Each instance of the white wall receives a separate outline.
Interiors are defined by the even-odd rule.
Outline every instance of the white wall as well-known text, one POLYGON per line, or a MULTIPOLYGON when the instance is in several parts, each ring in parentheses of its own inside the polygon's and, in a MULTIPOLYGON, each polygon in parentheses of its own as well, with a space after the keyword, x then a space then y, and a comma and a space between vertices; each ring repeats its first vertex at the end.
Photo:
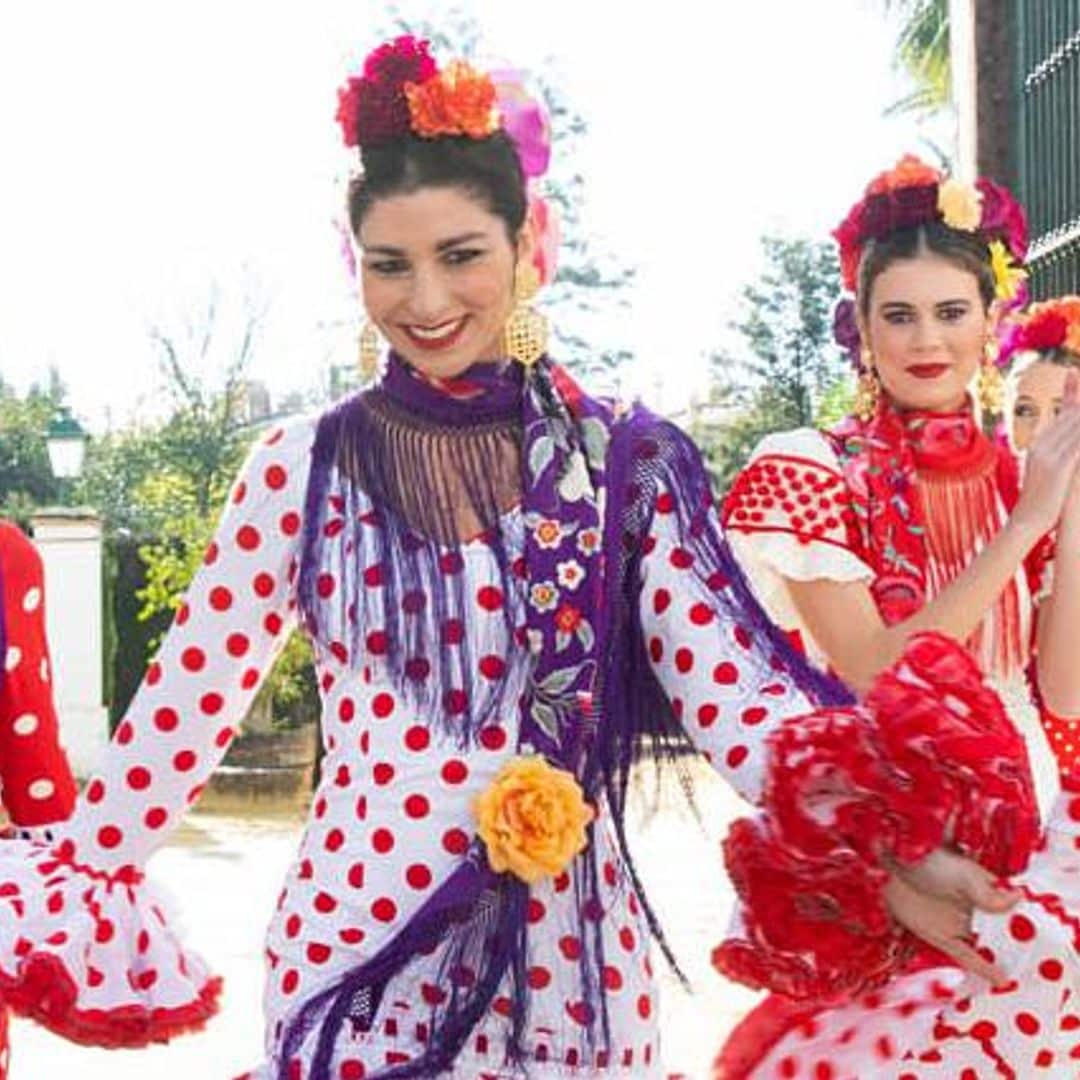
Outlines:
POLYGON ((53 688, 60 725, 61 739, 76 775, 83 779, 92 771, 108 739, 108 714, 103 702, 103 637, 102 528, 100 520, 92 511, 60 508, 41 510, 32 517, 33 536, 44 563, 47 629, 53 667, 53 688))

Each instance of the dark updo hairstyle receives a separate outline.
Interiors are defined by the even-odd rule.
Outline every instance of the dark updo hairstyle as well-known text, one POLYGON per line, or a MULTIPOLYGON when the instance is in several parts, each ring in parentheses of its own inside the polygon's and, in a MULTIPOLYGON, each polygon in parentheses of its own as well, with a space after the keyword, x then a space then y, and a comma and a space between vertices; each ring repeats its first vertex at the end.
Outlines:
POLYGON ((377 200, 385 197, 412 193, 425 187, 458 188, 477 200, 504 222, 512 245, 516 243, 518 234, 526 220, 527 202, 525 177, 513 142, 502 130, 479 140, 465 136, 444 136, 432 139, 407 134, 382 144, 363 148, 361 155, 363 173, 350 180, 348 195, 348 209, 351 228, 357 238, 365 216, 377 200))
POLYGON ((870 292, 875 279, 895 262, 915 258, 923 254, 932 253, 947 260, 960 269, 970 272, 976 279, 984 305, 988 310, 995 297, 995 284, 987 242, 976 232, 967 232, 951 228, 941 222, 931 222, 898 230, 879 240, 871 239, 865 245, 859 265, 857 283, 857 292, 860 311, 864 318, 868 317, 870 292))

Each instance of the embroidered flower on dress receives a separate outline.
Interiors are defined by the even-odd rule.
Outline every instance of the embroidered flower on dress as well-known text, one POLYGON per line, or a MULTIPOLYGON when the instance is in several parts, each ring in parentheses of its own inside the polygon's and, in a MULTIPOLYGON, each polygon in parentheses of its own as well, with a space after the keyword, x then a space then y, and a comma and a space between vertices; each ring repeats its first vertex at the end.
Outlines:
POLYGON ((600 535, 599 530, 590 528, 581 530, 577 537, 577 546, 579 551, 585 555, 591 555, 599 548, 600 540, 600 535))
POLYGON ((546 549, 556 549, 562 541, 562 528, 559 522, 553 519, 540 519, 533 528, 539 547, 546 549))
POLYGON ((594 810, 586 802, 580 785, 572 773, 554 767, 540 756, 515 757, 505 764, 485 791, 474 800, 473 809, 478 834, 486 847, 489 863, 496 872, 509 872, 529 884, 560 874, 587 845, 587 827, 594 818, 594 810))
POLYGON ((563 587, 572 590, 577 589, 584 577, 584 568, 575 560, 571 559, 557 564, 556 573, 558 584, 563 587))
POLYGON ((552 581, 540 581, 532 584, 530 588, 529 601, 533 608, 540 612, 546 612, 554 610, 558 604, 559 592, 552 581))

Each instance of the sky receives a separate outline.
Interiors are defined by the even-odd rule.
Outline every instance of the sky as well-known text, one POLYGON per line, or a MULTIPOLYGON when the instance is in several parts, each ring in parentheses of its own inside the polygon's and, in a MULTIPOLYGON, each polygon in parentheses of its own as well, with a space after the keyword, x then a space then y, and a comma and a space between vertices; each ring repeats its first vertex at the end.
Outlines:
MULTIPOLYGON (((333 120, 336 87, 387 25, 387 4, 317 0, 271 4, 233 0, 59 2, 2 6, 0 18, 0 377, 22 389, 55 365, 77 415, 96 431, 153 413, 161 404, 159 367, 149 331, 156 326, 184 341, 185 327, 199 326, 212 291, 220 297, 223 344, 235 339, 234 326, 252 306, 264 314, 250 372, 278 396, 319 386, 329 362, 351 363, 360 310, 352 300, 334 225, 349 164, 333 120)), ((726 335, 739 289, 757 270, 759 236, 780 230, 824 239, 870 177, 908 150, 928 152, 923 133, 911 118, 882 116, 905 87, 890 67, 895 28, 883 18, 881 0, 762 0, 751 3, 675 1, 638 5, 597 0, 475 0, 460 5, 475 13, 484 31, 483 54, 554 78, 590 124, 578 164, 587 180, 584 221, 602 245, 639 269, 629 311, 616 316, 640 357, 628 383, 659 407, 675 407, 704 382, 703 355, 726 335)), ((403 13, 438 13, 439 5, 405 0, 403 13)), ((211 380, 222 359, 211 349, 201 364, 211 380)))

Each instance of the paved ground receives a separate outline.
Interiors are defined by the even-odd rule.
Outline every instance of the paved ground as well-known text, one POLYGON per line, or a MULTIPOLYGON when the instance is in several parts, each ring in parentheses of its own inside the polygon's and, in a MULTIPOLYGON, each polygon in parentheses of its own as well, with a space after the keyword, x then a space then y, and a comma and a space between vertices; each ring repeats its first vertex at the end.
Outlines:
MULTIPOLYGON (((223 1012, 205 1033, 180 1039, 168 1046, 139 1051, 106 1052, 69 1045, 34 1026, 18 1021, 13 1024, 13 1080, 229 1080, 261 1057, 261 941, 280 882, 296 844, 299 825, 296 819, 223 817, 197 813, 151 863, 151 875, 178 899, 190 940, 227 980, 223 1012)), ((677 798, 666 797, 659 812, 636 831, 639 863, 696 993, 688 997, 658 963, 663 983, 661 1018, 666 1068, 691 1080, 707 1077, 707 1065, 721 1036, 754 999, 749 993, 721 982, 708 966, 708 952, 726 924, 731 897, 718 864, 717 841, 740 806, 723 785, 704 772, 696 788, 707 831, 680 810, 677 798)))

